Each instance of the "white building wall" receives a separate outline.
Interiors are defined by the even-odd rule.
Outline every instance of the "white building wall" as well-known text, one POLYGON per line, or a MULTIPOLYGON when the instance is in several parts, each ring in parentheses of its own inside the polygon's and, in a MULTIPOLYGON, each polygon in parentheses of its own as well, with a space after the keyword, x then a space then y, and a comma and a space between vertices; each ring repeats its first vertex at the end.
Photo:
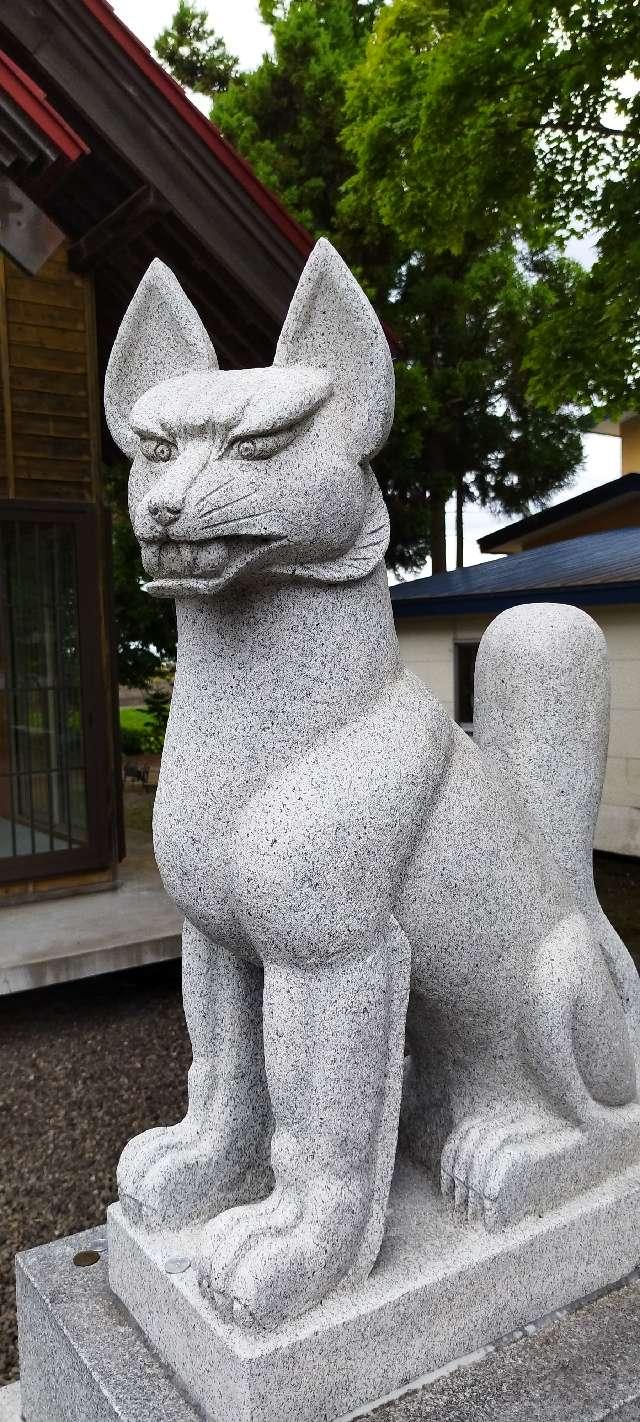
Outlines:
POLYGON ((611 728, 603 800, 597 826, 596 847, 640 857, 640 606, 587 608, 600 625, 607 640, 611 664, 611 728))
MULTIPOLYGON (((600 626, 606 637, 611 665, 612 700, 609 750, 602 804, 596 830, 595 844, 598 849, 640 857, 640 605, 586 608, 600 626)), ((489 614, 454 617, 399 618, 396 625, 403 661, 447 707, 452 715, 454 710, 454 641, 479 640, 493 617, 489 614)))

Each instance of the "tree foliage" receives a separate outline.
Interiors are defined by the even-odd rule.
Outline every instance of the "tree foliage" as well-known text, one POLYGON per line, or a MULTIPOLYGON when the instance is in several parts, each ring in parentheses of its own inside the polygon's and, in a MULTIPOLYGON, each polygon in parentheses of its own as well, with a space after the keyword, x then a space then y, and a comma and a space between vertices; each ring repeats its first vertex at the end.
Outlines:
POLYGON ((174 662, 176 651, 176 626, 174 605, 171 601, 154 599, 142 591, 145 578, 138 545, 127 510, 128 466, 120 463, 105 469, 105 488, 112 515, 112 548, 114 619, 117 631, 118 675, 120 684, 136 688, 146 686, 160 671, 164 662, 174 662))
MULTIPOLYGON (((415 152, 420 159, 412 169, 409 215, 417 222, 428 213, 431 243, 442 250, 459 249, 471 233, 482 239, 489 231, 518 232, 535 250, 587 235, 597 239, 595 260, 589 271, 574 271, 570 282, 561 283, 531 337, 526 358, 532 398, 551 406, 572 398, 592 408, 624 409, 637 402, 640 371, 640 245, 637 234, 640 187, 640 7, 626 0, 561 0, 552 4, 531 0, 498 0, 491 3, 464 3, 464 22, 446 28, 438 45, 423 57, 425 72, 419 109, 414 116, 415 152)), ((388 204, 394 196, 389 188, 383 198, 388 204)))
POLYGON ((352 174, 343 187, 337 221, 348 228, 366 211, 393 234, 402 259, 391 320, 402 330, 411 358, 411 387, 420 406, 415 419, 420 461, 447 496, 454 488, 462 505, 471 498, 516 514, 568 482, 581 459, 580 421, 575 411, 564 406, 550 411, 531 400, 527 362, 532 335, 560 293, 573 288, 581 269, 547 251, 532 253, 520 238, 513 216, 506 220, 498 202, 492 210, 469 201, 464 222, 447 237, 446 210, 453 205, 457 187, 465 187, 474 149, 460 156, 451 198, 441 199, 430 168, 434 161, 439 170, 448 139, 443 131, 438 145, 424 124, 424 109, 430 102, 430 76, 451 33, 452 11, 424 0, 394 0, 380 16, 370 43, 348 80, 344 142, 352 160, 352 174))
MULTIPOLYGON (((538 398, 531 362, 535 338, 581 282, 580 270, 553 253, 534 188, 537 149, 534 133, 501 134, 499 146, 480 103, 474 132, 470 120, 464 145, 456 127, 456 104, 468 99, 454 88, 456 53, 464 54, 468 27, 482 34, 477 50, 489 94, 504 62, 515 70, 515 58, 491 54, 491 7, 472 0, 389 0, 259 0, 260 14, 273 33, 273 50, 252 73, 231 73, 226 86, 211 87, 212 117, 289 209, 315 233, 330 236, 354 269, 400 340, 402 359, 397 362, 397 412, 393 435, 375 467, 393 515, 390 563, 397 568, 419 568, 431 548, 435 567, 444 564, 444 501, 456 491, 460 505, 475 498, 515 513, 542 501, 569 480, 581 460, 580 421, 565 402, 548 409, 546 391, 538 398), (437 91, 450 96, 446 123, 438 111, 437 91)), ((207 93, 208 52, 186 45, 196 74, 190 86, 207 93)), ((206 14, 182 2, 182 26, 206 24, 206 14)), ((179 79, 185 72, 169 60, 166 33, 163 57, 179 79)))
POLYGON ((194 8, 184 0, 179 0, 178 8, 173 17, 171 25, 165 28, 158 37, 155 44, 156 53, 180 84, 194 92, 210 96, 226 89, 237 70, 237 58, 229 53, 224 42, 209 25, 206 11, 194 8))

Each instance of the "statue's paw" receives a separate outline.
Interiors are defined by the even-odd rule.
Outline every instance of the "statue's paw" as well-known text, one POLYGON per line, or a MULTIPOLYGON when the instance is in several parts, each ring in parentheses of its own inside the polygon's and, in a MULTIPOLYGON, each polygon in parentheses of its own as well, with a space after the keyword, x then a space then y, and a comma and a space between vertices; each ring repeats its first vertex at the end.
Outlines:
POLYGON ((223 1319, 270 1330, 318 1303, 337 1286, 351 1267, 362 1236, 366 1214, 366 1202, 358 1200, 356 1210, 351 1194, 338 1211, 333 1201, 325 1209, 317 1198, 306 1199, 296 1192, 276 1189, 267 1199, 255 1205, 225 1212, 205 1230, 196 1272, 201 1290, 223 1319))
POLYGON ((444 1198, 460 1220, 484 1226, 488 1231, 507 1226, 527 1212, 526 1190, 529 1184, 532 1157, 540 1153, 540 1147, 555 1149, 556 1143, 563 1144, 569 1134, 556 1120, 542 1112, 522 1109, 500 1113, 491 1111, 467 1118, 448 1138, 443 1151, 441 1163, 441 1187, 444 1198))
POLYGON ((122 1156, 117 1173, 119 1197, 125 1212, 134 1224, 149 1230, 161 1228, 177 1229, 204 1219, 210 1219, 231 1204, 254 1198, 268 1188, 268 1172, 265 1162, 249 1167, 225 1150, 217 1132, 193 1131, 184 1122, 162 1131, 150 1131, 130 1142, 122 1156))
POLYGON ((134 1224, 142 1225, 145 1194, 143 1183, 155 1164, 164 1154, 174 1152, 178 1147, 184 1123, 180 1122, 177 1126, 152 1128, 131 1139, 123 1150, 117 1169, 117 1182, 119 1199, 125 1212, 134 1224))

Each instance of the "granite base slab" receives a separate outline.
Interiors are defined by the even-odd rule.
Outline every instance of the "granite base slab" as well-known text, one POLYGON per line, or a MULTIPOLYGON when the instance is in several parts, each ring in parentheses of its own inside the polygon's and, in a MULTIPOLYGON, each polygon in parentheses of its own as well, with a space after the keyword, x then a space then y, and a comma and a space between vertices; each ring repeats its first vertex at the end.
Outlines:
MULTIPOLYGON (((0 1390, 0 1420, 6 1422, 99 1422, 202 1422, 202 1415, 193 1408, 151 1351, 136 1326, 108 1288, 105 1230, 95 1230, 22 1253, 17 1262, 21 1351, 25 1411, 21 1414, 19 1385, 0 1390), (75 1268, 74 1255, 92 1249, 101 1256, 92 1267, 75 1268)), ((376 1422, 489 1422, 636 1422, 640 1422, 640 1367, 637 1343, 640 1332, 640 1277, 636 1274, 611 1290, 528 1325, 476 1354, 423 1379, 423 1385, 365 1410, 376 1422)), ((282 1410, 281 1422, 298 1422, 299 1413, 282 1410)), ((224 1422, 236 1422, 232 1413, 224 1422)))
POLYGON ((138 1328, 110 1290, 107 1271, 107 1240, 104 1226, 18 1254, 16 1261, 16 1280, 22 1416, 25 1422, 202 1422, 197 1411, 186 1398, 178 1383, 152 1354, 138 1328), (97 1255, 93 1264, 76 1265, 73 1260, 91 1253, 97 1255))
POLYGON ((0 1422, 22 1422, 22 1414, 20 1388, 19 1382, 0 1387, 0 1422))
POLYGON ((271 1334, 222 1322, 201 1296, 192 1267, 170 1273, 166 1266, 171 1259, 193 1260, 198 1250, 198 1230, 149 1235, 130 1226, 118 1205, 109 1210, 109 1277, 112 1288, 145 1333, 152 1350, 179 1380, 188 1398, 210 1422, 290 1422, 333 1422, 484 1346, 530 1321, 615 1282, 633 1270, 640 1259, 640 1165, 628 1170, 541 1219, 532 1219, 494 1236, 453 1221, 424 1172, 400 1162, 394 1179, 388 1223, 380 1259, 367 1283, 356 1291, 334 1295, 318 1308, 271 1334))

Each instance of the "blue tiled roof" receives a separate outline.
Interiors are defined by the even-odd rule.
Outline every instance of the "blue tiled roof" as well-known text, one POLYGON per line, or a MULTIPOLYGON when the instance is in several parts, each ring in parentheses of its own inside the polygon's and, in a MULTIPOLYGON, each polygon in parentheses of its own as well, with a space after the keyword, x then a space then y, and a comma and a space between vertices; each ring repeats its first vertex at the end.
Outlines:
POLYGON ((538 600, 546 595, 552 600, 577 601, 640 601, 640 528, 632 527, 588 535, 509 555, 469 567, 396 585, 390 591, 395 611, 399 616, 453 610, 482 610, 486 606, 506 605, 529 598, 538 600))

